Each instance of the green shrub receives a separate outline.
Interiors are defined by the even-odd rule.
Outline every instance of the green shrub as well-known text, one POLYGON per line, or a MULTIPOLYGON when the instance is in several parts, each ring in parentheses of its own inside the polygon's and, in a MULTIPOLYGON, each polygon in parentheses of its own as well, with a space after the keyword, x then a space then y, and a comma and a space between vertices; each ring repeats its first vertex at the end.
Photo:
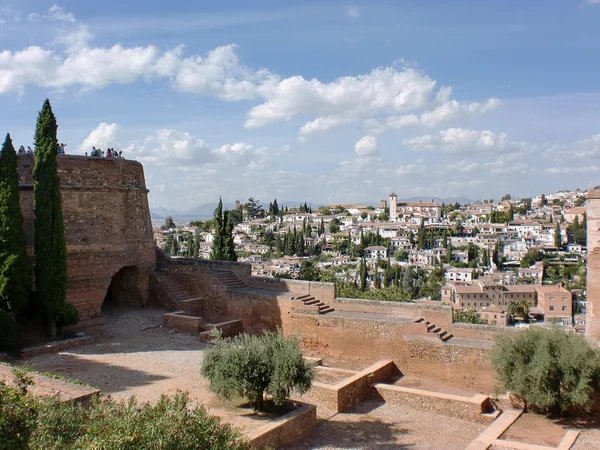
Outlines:
POLYGON ((19 326, 11 316, 5 310, 0 309, 0 351, 8 351, 13 352, 19 350, 21 346, 21 336, 19 326))
POLYGON ((241 438, 236 430, 229 425, 221 423, 219 419, 208 414, 203 407, 191 407, 187 394, 180 392, 171 397, 162 396, 156 404, 140 404, 132 397, 129 401, 117 402, 111 399, 95 398, 89 407, 78 404, 64 403, 55 398, 47 398, 39 401, 27 392, 25 380, 16 387, 0 384, 0 450, 33 449, 37 450, 116 449, 190 450, 195 449, 218 450, 250 450, 250 444, 241 438))
POLYGON ((65 326, 78 324, 79 320, 79 312, 73 304, 65 302, 63 306, 60 314, 57 321, 56 326, 59 332, 65 326))
POLYGON ((255 410, 264 410, 264 395, 269 393, 275 405, 284 405, 288 400, 293 389, 302 394, 310 389, 314 375, 313 366, 303 359, 297 337, 285 337, 280 329, 276 332, 266 332, 259 336, 244 334, 226 340, 219 336, 213 341, 214 345, 205 354, 200 373, 210 381, 210 390, 222 398, 230 399, 241 396, 247 398, 255 410))
POLYGON ((15 373, 17 382, 15 386, 9 386, 0 380, 0 450, 16 450, 28 448, 29 439, 34 430, 39 405, 36 399, 27 394, 27 387, 29 380, 16 371, 15 373))
POLYGON ((477 312, 475 309, 469 309, 465 310, 455 310, 454 315, 453 322, 463 323, 480 324, 484 324, 486 323, 477 312))
POLYGON ((505 333, 497 338, 492 351, 492 367, 497 373, 497 378, 503 388, 520 396, 526 404, 540 411, 558 414, 577 408, 588 408, 593 401, 593 392, 598 386, 600 370, 600 359, 598 354, 582 336, 574 333, 567 333, 558 327, 545 328, 531 327, 516 333, 505 333))

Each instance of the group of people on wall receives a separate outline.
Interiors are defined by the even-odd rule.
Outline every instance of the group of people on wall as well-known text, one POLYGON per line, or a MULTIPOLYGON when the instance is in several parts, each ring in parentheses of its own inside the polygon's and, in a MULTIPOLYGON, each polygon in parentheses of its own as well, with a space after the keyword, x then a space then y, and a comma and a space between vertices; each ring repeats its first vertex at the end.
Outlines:
MULTIPOLYGON (((100 149, 96 149, 96 147, 92 147, 92 149, 89 156, 93 157, 110 158, 117 159, 122 158, 122 151, 117 152, 114 148, 108 148, 105 153, 105 151, 100 149)), ((88 153, 86 151, 85 156, 88 156, 88 153)))
MULTIPOLYGON (((88 156, 88 152, 85 152, 85 156, 97 157, 102 158, 118 159, 123 158, 122 151, 117 151, 113 148, 109 148, 105 151, 92 146, 92 150, 88 156)), ((18 155, 28 154, 32 154, 35 152, 30 145, 26 148, 22 144, 17 151, 18 155)), ((62 155, 66 154, 65 148, 67 144, 60 143, 58 147, 58 155, 62 155)))

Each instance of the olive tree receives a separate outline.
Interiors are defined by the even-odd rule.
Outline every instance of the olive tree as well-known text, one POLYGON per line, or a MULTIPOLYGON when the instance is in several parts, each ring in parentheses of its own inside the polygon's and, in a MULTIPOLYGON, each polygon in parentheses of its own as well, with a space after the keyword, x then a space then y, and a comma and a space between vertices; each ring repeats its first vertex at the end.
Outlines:
POLYGON ((515 333, 504 333, 498 337, 492 350, 492 367, 496 372, 500 387, 518 395, 522 398, 526 406, 530 406, 537 410, 557 415, 574 408, 585 408, 591 406, 594 390, 599 386, 600 360, 598 353, 581 335, 566 332, 556 325, 550 328, 534 327, 515 333))
POLYGON ((225 339, 217 335, 211 348, 206 352, 201 368, 201 374, 209 380, 211 391, 225 399, 245 397, 256 411, 265 410, 265 394, 270 395, 275 405, 285 405, 294 389, 301 395, 310 389, 314 375, 313 366, 303 359, 297 336, 285 337, 280 329, 276 332, 265 331, 262 335, 241 334, 231 338, 225 339))

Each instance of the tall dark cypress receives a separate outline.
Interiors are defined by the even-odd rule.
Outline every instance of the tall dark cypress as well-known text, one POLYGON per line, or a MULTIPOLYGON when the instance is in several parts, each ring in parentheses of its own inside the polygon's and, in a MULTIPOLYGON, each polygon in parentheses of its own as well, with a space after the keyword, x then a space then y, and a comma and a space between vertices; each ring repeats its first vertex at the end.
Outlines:
POLYGON ((224 249, 224 237, 223 232, 224 228, 223 215, 222 199, 220 197, 219 202, 217 207, 214 212, 215 228, 210 259, 215 260, 225 260, 224 249))
POLYGON ((235 246, 233 234, 233 222, 228 210, 223 213, 223 223, 224 231, 223 229, 224 239, 224 252, 225 260, 232 261, 237 261, 237 255, 235 251, 235 246))
POLYGON ((0 155, 0 309, 13 315, 19 311, 26 304, 31 287, 31 278, 30 269, 27 257, 22 215, 20 207, 19 198, 17 156, 9 134, 7 134, 0 155))
POLYGON ((34 184, 34 249, 36 258, 35 271, 35 281, 36 293, 41 303, 43 317, 48 327, 51 337, 56 336, 56 322, 64 307, 66 294, 67 276, 67 263, 66 242, 62 209, 62 201, 60 189, 60 181, 57 170, 58 143, 57 138, 57 122, 48 99, 46 99, 38 117, 35 133, 35 161, 33 174, 34 184))

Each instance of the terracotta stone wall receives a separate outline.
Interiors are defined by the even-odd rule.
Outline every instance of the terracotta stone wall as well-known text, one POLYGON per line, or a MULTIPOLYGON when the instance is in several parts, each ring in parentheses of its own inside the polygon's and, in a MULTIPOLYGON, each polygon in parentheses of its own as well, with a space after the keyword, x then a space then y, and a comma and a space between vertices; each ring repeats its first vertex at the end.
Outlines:
MULTIPOLYGON (((82 320, 98 317, 113 276, 126 266, 132 268, 126 279, 122 279, 117 290, 126 291, 123 295, 116 293, 116 297, 131 299, 136 303, 145 303, 148 297, 149 283, 148 272, 154 267, 155 253, 143 166, 136 161, 88 158, 79 156, 67 155, 58 158, 58 170, 60 178, 68 258, 68 283, 67 300, 78 308, 82 320)), ((21 206, 29 255, 33 258, 33 183, 32 179, 33 155, 21 155, 18 160, 21 206)))
POLYGON ((494 374, 489 363, 489 350, 446 343, 406 340, 405 335, 414 333, 415 323, 388 323, 369 321, 351 320, 324 316, 296 316, 282 322, 285 334, 301 333, 303 345, 308 353, 312 351, 322 356, 360 361, 367 364, 388 358, 395 362, 402 373, 410 375, 422 375, 448 383, 486 393, 492 392, 494 388, 494 374))
POLYGON ((600 190, 594 190, 588 194, 588 199, 586 204, 587 224, 588 267, 587 282, 587 299, 586 322, 586 337, 600 341, 600 190))
POLYGON ((335 300, 335 285, 332 283, 309 281, 285 279, 280 279, 252 276, 247 278, 247 284, 252 287, 263 289, 268 289, 284 291, 299 294, 309 294, 327 304, 332 304, 335 300))
POLYGON ((316 409, 314 405, 299 403, 301 405, 291 412, 277 419, 271 421, 265 425, 252 431, 244 436, 251 442, 255 449, 261 450, 268 446, 271 448, 279 448, 287 444, 307 438, 312 435, 317 424, 316 409))

